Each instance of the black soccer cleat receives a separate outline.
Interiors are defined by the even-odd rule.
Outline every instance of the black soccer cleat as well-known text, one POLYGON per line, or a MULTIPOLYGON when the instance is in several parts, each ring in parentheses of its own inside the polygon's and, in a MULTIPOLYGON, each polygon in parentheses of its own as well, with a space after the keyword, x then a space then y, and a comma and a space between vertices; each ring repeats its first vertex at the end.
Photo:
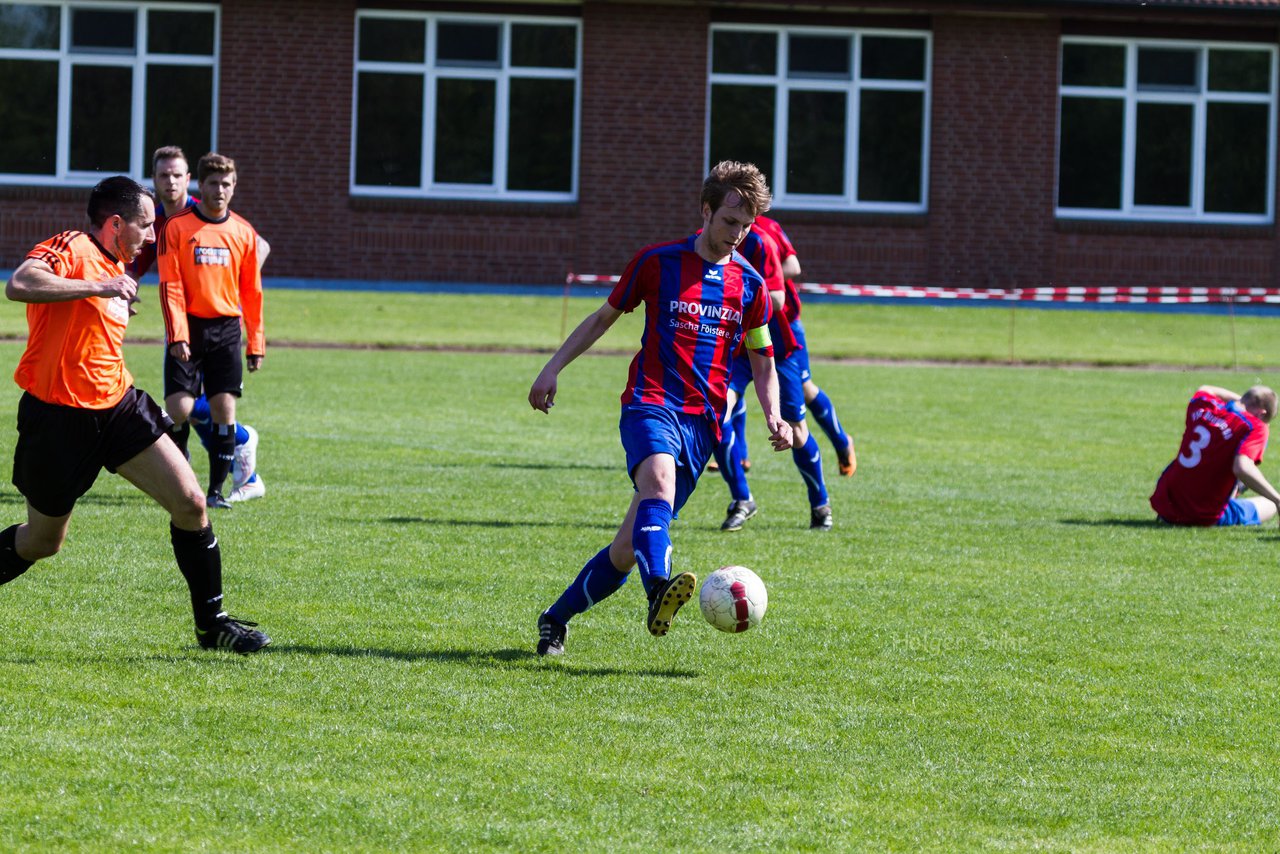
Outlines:
POLYGON ((825 504, 820 506, 811 508, 811 516, 810 529, 815 530, 828 531, 832 529, 833 522, 831 508, 829 504, 825 504))
POLYGON ((206 507, 209 509, 231 509, 232 505, 220 493, 215 491, 208 494, 206 498, 206 507))
POLYGON ((668 633, 671 623, 679 609, 692 598, 697 582, 696 576, 692 573, 684 572, 670 579, 661 587, 656 590, 650 599, 647 620, 647 626, 650 633, 659 638, 668 633))
POLYGON ((549 614, 544 612, 538 618, 539 641, 536 650, 538 656, 558 656, 564 654, 564 644, 567 633, 567 626, 559 623, 552 619, 549 614))
POLYGON ((726 518, 721 526, 721 530, 727 532, 738 531, 742 529, 746 521, 755 515, 757 511, 757 505, 751 500, 732 501, 728 507, 726 518))
POLYGON ((218 614, 210 628, 203 630, 196 626, 195 633, 201 647, 207 649, 227 649, 240 654, 248 654, 259 650, 271 643, 271 638, 264 633, 255 629, 257 623, 232 617, 223 612, 218 614))

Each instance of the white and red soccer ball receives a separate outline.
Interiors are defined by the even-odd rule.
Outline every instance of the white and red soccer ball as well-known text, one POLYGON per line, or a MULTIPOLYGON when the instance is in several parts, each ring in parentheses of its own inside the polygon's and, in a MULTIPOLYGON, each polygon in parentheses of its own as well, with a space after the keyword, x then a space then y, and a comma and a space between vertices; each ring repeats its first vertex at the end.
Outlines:
POLYGON ((768 602, 767 590, 763 582, 752 570, 741 566, 732 565, 718 568, 703 581, 699 596, 699 605, 705 619, 716 628, 726 632, 742 632, 758 624, 764 617, 768 602))

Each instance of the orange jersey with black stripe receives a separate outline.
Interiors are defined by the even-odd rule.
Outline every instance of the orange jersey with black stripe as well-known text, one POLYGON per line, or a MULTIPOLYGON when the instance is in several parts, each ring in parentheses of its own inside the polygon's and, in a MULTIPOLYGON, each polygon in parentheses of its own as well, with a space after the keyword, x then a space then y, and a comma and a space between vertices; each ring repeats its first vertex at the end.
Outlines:
POLYGON ((246 333, 247 354, 265 355, 265 335, 263 327, 263 296, 258 260, 258 234, 245 219, 230 211, 220 220, 210 220, 195 206, 168 217, 157 241, 158 271, 160 279, 160 298, 168 343, 190 342, 188 315, 207 318, 243 316, 246 333))
MULTIPOLYGON (((105 409, 115 405, 134 383, 124 364, 122 345, 129 318, 127 301, 119 297, 88 297, 69 301, 27 304, 28 342, 14 375, 15 382, 23 389, 46 403, 89 409, 105 409)), ((59 277, 102 282, 124 274, 126 266, 84 231, 66 231, 37 245, 26 257, 45 263, 59 277)))

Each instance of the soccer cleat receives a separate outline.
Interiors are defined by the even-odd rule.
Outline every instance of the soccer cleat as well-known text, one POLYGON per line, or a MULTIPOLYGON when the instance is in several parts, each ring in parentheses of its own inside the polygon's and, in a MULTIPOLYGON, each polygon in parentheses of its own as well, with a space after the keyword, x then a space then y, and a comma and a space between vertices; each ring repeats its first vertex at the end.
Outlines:
POLYGON ((557 622, 544 612, 538 618, 539 641, 536 650, 538 656, 544 656, 551 655, 556 656, 564 654, 564 644, 567 633, 567 626, 557 622))
POLYGON ((231 505, 220 493, 215 491, 206 496, 206 507, 209 509, 230 509, 231 505))
POLYGON ((660 637, 668 633, 671 623, 679 609, 692 598, 696 585, 696 577, 693 573, 684 572, 670 579, 660 588, 656 590, 649 603, 647 623, 650 634, 660 637))
POLYGON ((737 531, 742 529, 746 521, 755 515, 757 511, 757 506, 754 501, 748 500, 732 501, 728 507, 726 518, 722 524, 721 530, 728 532, 737 531))
POLYGON ((256 430, 248 425, 241 424, 248 436, 244 444, 235 446, 234 452, 232 476, 233 480, 233 493, 248 482, 256 471, 256 452, 259 438, 256 430))
POLYGON ((224 611, 217 615, 213 625, 208 629, 203 630, 196 626, 195 633, 201 647, 207 649, 227 649, 240 654, 248 654, 259 650, 271 643, 271 639, 264 633, 255 629, 257 623, 229 616, 224 611))
POLYGON ((260 475, 257 478, 233 490, 227 499, 231 503, 240 502, 262 497, 265 495, 265 485, 260 475))
POLYGON ((857 466, 857 459, 852 438, 850 436, 846 449, 837 452, 839 463, 839 471, 842 476, 850 477, 855 474, 857 466))
POLYGON ((833 522, 831 508, 829 504, 811 508, 811 518, 810 529, 827 531, 832 529, 833 522))

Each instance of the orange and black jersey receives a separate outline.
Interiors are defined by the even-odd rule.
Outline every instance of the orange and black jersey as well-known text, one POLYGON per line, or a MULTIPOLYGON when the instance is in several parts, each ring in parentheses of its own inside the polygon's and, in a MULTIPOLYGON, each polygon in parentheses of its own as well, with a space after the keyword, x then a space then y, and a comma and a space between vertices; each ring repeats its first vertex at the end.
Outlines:
POLYGON ((211 220, 197 207, 190 207, 169 217, 159 235, 157 248, 161 303, 168 343, 190 342, 187 314, 207 319, 242 316, 245 324, 248 355, 264 355, 263 298, 257 251, 258 241, 256 232, 246 220, 232 211, 219 220, 211 220))
MULTIPOLYGON (((90 409, 107 409, 117 404, 134 382, 123 362, 122 345, 129 318, 127 301, 119 297, 87 297, 68 301, 27 304, 28 343, 13 377, 20 387, 46 403, 90 409)), ((45 263, 57 277, 103 282, 124 274, 124 265, 85 231, 66 231, 37 245, 26 257, 45 263)))

